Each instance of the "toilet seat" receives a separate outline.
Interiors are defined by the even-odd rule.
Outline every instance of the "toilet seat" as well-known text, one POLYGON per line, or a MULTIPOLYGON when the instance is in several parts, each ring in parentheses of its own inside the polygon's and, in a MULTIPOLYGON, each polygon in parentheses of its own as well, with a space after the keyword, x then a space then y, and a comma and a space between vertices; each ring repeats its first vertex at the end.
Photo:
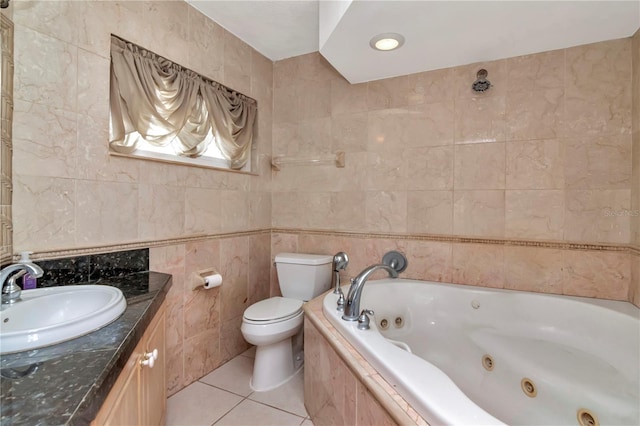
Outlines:
POLYGON ((272 297, 258 302, 248 307, 245 311, 243 316, 243 320, 248 323, 257 324, 264 324, 285 321, 301 314, 302 310, 303 301, 295 299, 280 297, 272 297))

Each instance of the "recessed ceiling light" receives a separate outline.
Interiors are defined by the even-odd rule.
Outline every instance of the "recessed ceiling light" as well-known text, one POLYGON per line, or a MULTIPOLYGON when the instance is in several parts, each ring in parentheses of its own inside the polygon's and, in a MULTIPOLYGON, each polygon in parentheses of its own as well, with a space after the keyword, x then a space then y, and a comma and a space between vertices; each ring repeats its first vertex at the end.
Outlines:
POLYGON ((384 51, 388 51, 396 49, 402 46, 405 40, 403 36, 399 34, 395 33, 384 33, 378 35, 374 37, 370 40, 370 46, 377 50, 384 51))

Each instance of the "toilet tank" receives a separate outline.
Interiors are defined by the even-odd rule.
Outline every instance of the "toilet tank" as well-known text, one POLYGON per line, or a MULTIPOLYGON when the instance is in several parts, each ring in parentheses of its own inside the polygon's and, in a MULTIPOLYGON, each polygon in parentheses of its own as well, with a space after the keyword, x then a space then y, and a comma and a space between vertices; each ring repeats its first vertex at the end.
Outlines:
POLYGON ((283 253, 276 255, 275 260, 279 284, 281 292, 284 297, 307 301, 321 294, 330 288, 331 284, 332 263, 333 257, 330 255, 323 255, 296 253, 283 253))

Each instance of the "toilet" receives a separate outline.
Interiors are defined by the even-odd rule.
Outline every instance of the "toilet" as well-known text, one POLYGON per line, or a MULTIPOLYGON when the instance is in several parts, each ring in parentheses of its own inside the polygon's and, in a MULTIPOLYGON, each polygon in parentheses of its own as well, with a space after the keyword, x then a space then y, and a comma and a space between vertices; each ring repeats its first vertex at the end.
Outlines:
POLYGON ((277 387, 289 380, 303 367, 303 342, 302 338, 303 320, 303 303, 327 291, 331 287, 332 256, 296 253, 281 253, 274 258, 282 297, 273 297, 258 302, 248 307, 244 312, 241 331, 245 340, 256 346, 256 351, 252 378, 250 384, 251 388, 256 391, 266 391, 277 387))

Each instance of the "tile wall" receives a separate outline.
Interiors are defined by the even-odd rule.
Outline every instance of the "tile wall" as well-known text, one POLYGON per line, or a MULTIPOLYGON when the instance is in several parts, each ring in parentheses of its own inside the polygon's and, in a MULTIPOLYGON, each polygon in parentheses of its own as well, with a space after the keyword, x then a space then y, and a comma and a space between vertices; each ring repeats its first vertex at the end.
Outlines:
POLYGON ((240 335, 240 316, 247 305, 269 295, 270 226, 271 222, 270 170, 272 110, 272 62, 182 1, 117 2, 35 1, 12 1, 16 52, 14 135, 14 251, 31 250, 41 253, 105 246, 109 250, 124 243, 155 243, 150 250, 150 268, 175 275, 167 309, 168 390, 171 395, 248 347, 240 335), (256 176, 108 156, 107 144, 109 84, 109 52, 111 32, 257 99, 259 106, 257 131, 256 176), (192 273, 211 267, 219 268, 225 283, 220 289, 191 291, 192 273))
POLYGON ((632 252, 631 256, 632 272, 632 285, 630 289, 630 300, 639 307, 640 305, 640 30, 638 30, 632 39, 632 60, 633 66, 632 89, 633 96, 632 115, 633 164, 632 171, 632 189, 631 244, 636 248, 632 252))
POLYGON ((632 40, 627 38, 543 53, 404 76, 355 85, 348 84, 318 53, 301 56, 274 63, 273 155, 326 155, 341 150, 346 152, 346 168, 327 166, 284 168, 273 177, 272 254, 285 249, 323 251, 346 250, 354 259, 347 273, 355 276, 363 266, 378 261, 386 249, 400 249, 409 255, 411 265, 405 275, 423 279, 555 293, 628 300, 631 280, 631 257, 626 247, 631 238, 632 164, 632 40), (481 67, 487 69, 493 88, 480 95, 469 88, 481 67))

